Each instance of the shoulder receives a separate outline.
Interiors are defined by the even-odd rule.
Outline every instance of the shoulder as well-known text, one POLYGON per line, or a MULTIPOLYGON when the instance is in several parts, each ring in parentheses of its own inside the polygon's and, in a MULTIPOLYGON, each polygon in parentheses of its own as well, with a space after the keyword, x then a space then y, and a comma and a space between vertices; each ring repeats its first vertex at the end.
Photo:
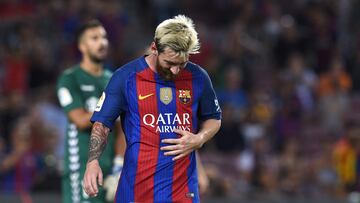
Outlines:
POLYGON ((79 69, 79 66, 77 65, 73 65, 75 66, 72 66, 66 69, 62 72, 61 77, 69 77, 77 73, 79 69))
POLYGON ((110 77, 109 78, 112 76, 113 72, 112 71, 108 69, 104 69, 104 73, 102 74, 106 77, 110 77))
POLYGON ((122 89, 123 91, 126 87, 126 86, 128 83, 138 71, 140 71, 143 66, 141 58, 136 58, 138 59, 133 60, 126 64, 116 69, 111 78, 109 83, 108 84, 108 89, 114 89, 112 90, 118 89, 116 90, 122 89))
POLYGON ((209 79, 209 76, 206 70, 199 65, 191 62, 188 62, 187 66, 186 64, 186 69, 192 73, 193 77, 199 77, 203 79, 209 79))
POLYGON ((141 58, 137 58, 118 68, 116 70, 113 75, 113 78, 118 78, 124 80, 125 80, 131 76, 131 75, 136 73, 144 69, 143 58, 144 57, 139 57, 141 58))
POLYGON ((77 65, 73 66, 68 68, 69 69, 63 70, 65 71, 61 74, 60 75, 58 81, 58 85, 60 85, 64 83, 70 83, 75 79, 75 75, 77 74, 79 70, 79 66, 77 65))

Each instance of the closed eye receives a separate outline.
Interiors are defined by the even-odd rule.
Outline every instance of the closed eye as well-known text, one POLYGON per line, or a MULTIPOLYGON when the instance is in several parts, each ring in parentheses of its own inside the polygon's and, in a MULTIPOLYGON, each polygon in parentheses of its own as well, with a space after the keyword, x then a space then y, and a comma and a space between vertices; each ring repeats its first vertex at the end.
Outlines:
POLYGON ((167 65, 170 66, 176 66, 185 67, 185 66, 187 63, 187 61, 182 63, 176 63, 166 60, 164 60, 167 65))

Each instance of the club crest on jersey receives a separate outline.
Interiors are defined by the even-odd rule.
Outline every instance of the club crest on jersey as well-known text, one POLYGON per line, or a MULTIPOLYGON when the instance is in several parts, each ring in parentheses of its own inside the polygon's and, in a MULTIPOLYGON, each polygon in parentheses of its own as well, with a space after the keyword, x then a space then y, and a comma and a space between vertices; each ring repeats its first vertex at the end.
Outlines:
POLYGON ((184 104, 188 104, 190 102, 191 98, 190 90, 179 90, 179 100, 184 104))
POLYGON ((172 94, 172 89, 168 87, 163 87, 165 88, 160 88, 160 101, 166 105, 168 105, 172 100, 173 99, 172 94))

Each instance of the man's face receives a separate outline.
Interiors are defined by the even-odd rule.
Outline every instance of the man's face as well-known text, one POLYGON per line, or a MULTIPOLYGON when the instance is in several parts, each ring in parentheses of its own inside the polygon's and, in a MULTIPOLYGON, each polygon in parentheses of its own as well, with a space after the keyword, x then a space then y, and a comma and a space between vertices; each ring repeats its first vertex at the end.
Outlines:
POLYGON ((165 80, 169 81, 170 80, 174 80, 179 73, 181 69, 183 69, 188 61, 188 56, 184 57, 179 56, 178 54, 168 47, 166 47, 163 52, 159 53, 158 53, 157 57, 156 66, 156 70, 159 75, 165 80))
POLYGON ((108 50, 108 41, 105 29, 101 26, 96 27, 92 28, 86 30, 80 40, 80 49, 83 55, 88 55, 91 60, 96 63, 100 63, 104 61, 107 56, 108 50))

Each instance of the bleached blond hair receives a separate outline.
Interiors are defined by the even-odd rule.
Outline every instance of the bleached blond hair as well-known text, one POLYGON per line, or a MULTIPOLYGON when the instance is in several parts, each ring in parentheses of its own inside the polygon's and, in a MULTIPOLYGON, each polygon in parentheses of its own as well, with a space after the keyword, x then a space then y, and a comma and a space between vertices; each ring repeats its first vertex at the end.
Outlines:
POLYGON ((187 56, 190 54, 194 54, 199 53, 200 45, 198 37, 198 33, 196 32, 194 24, 192 20, 184 15, 178 15, 170 19, 165 20, 158 25, 155 31, 154 41, 156 45, 159 52, 162 52, 166 47, 170 48, 182 57, 187 56))

